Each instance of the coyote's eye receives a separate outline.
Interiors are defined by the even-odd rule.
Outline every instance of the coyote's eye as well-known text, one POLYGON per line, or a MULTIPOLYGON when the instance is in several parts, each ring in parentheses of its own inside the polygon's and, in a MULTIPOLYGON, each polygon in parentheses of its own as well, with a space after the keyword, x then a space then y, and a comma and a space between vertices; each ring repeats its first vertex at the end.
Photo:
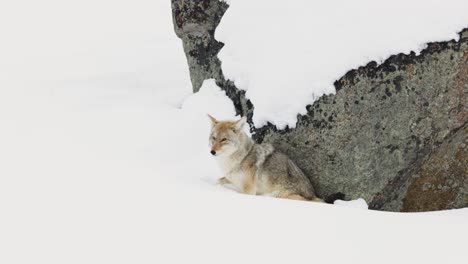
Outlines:
POLYGON ((226 142, 227 140, 228 139, 224 138, 220 141, 222 142, 226 142))
POLYGON ((216 137, 213 137, 210 139, 215 140, 216 140, 216 137))

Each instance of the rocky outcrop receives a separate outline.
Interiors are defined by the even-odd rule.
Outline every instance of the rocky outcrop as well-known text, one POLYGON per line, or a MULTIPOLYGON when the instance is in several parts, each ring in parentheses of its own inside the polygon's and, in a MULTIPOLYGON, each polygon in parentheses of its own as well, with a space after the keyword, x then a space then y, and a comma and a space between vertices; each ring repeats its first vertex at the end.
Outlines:
POLYGON ((225 79, 221 67, 221 63, 217 56, 218 53, 224 44, 215 40, 214 35, 215 30, 228 6, 225 2, 216 0, 171 0, 174 29, 176 34, 182 41, 189 68, 193 91, 197 92, 201 87, 205 79, 215 79, 218 86, 222 87, 233 102, 238 115, 247 116, 252 117, 253 107, 249 100, 245 100, 245 92, 237 89, 231 81, 225 79))
POLYGON ((219 59, 217 57, 218 52, 223 46, 223 44, 215 40, 214 35, 215 30, 227 8, 227 4, 221 1, 213 0, 193 1, 195 0, 172 0, 173 19, 174 29, 178 37, 182 39, 184 49, 188 63, 193 90, 195 93, 200 89, 204 80, 209 79, 220 79, 222 75, 219 59))
POLYGON ((466 94, 468 90, 468 31, 464 31, 459 42, 432 43, 419 56, 399 54, 390 58, 380 65, 373 63, 349 72, 335 84, 337 91, 336 95, 325 96, 309 106, 307 115, 300 116, 296 128, 278 131, 271 125, 259 129, 255 135, 257 141, 271 142, 294 159, 308 174, 317 187, 318 193, 324 196, 340 191, 349 199, 364 198, 372 209, 395 211, 422 211, 464 207, 468 206, 468 187, 466 142, 467 120, 466 94))
POLYGON ((193 1, 195 0, 172 0, 173 19, 174 29, 178 37, 182 39, 184 49, 188 62, 193 91, 196 92, 200 89, 204 80, 209 79, 219 79, 222 75, 220 66, 220 62, 216 55, 224 45, 214 39, 214 35, 215 29, 219 23, 222 16, 227 8, 227 4, 221 1, 213 0, 193 1))
MULTIPOLYGON (((400 54, 392 56, 380 65, 374 62, 349 72, 335 83, 337 94, 324 96, 307 107, 307 115, 298 115, 298 123, 294 129, 278 130, 270 124, 261 128, 252 128, 256 142, 269 142, 288 155, 304 170, 316 187, 318 194, 323 197, 339 192, 345 193, 347 199, 364 198, 372 209, 392 211, 424 211, 468 207, 468 184, 467 127, 468 113, 466 103, 468 87, 468 30, 463 30, 459 41, 432 43, 419 55, 412 53, 408 55, 400 54)), ((198 37, 193 37, 190 28, 202 28, 208 32, 210 43, 217 43, 213 36, 214 30, 227 6, 224 2, 210 1, 172 1, 176 32, 182 38, 190 67, 194 87, 199 87, 202 78, 215 78, 219 86, 225 90, 234 103, 237 113, 247 116, 251 121, 253 106, 231 82, 223 77, 220 62, 216 55, 222 45, 201 45, 198 37), (191 51, 201 47, 206 50, 196 53, 191 51), (202 8, 201 4, 206 2, 209 8, 202 8), (205 17, 197 23, 196 17, 205 17)), ((199 29, 195 32, 205 32, 199 29)))

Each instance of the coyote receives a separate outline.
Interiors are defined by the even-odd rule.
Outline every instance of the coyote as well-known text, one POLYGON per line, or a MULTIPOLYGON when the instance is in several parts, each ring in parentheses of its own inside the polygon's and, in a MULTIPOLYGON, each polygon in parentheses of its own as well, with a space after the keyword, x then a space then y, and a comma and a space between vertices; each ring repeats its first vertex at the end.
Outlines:
POLYGON ((216 158, 225 174, 222 178, 218 179, 218 183, 222 185, 227 184, 232 184, 242 191, 243 193, 255 195, 263 195, 289 199, 313 201, 323 202, 322 199, 318 198, 310 181, 298 167, 285 155, 276 150, 271 144, 256 144, 242 129, 246 122, 246 118, 244 117, 236 121, 219 121, 210 115, 208 115, 212 122, 212 126, 209 140, 211 149, 211 154, 216 158))

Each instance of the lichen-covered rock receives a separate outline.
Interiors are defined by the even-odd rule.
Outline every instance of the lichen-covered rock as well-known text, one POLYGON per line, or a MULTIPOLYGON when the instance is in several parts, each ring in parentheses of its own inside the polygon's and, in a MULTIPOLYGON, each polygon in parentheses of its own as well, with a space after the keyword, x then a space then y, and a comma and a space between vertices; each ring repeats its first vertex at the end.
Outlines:
POLYGON ((366 66, 349 72, 335 84, 338 92, 334 95, 324 96, 308 107, 308 115, 300 116, 296 128, 278 131, 272 126, 261 127, 255 135, 256 140, 270 142, 292 157, 314 182, 319 195, 325 196, 342 191, 348 199, 364 198, 372 209, 395 211, 422 211, 464 207, 468 206, 468 187, 466 141, 466 127, 468 116, 466 102, 468 87, 468 30, 464 30, 458 42, 431 43, 419 56, 399 54, 390 58, 380 65, 372 62, 366 66))
POLYGON ((226 92, 228 97, 233 101, 237 114, 249 117, 250 123, 253 111, 253 107, 250 102, 245 97, 245 91, 240 90, 235 87, 233 82, 225 79, 221 67, 221 63, 217 56, 219 50, 223 47, 223 43, 217 41, 214 37, 215 30, 228 6, 224 1, 212 0, 171 0, 174 29, 177 36, 182 39, 185 54, 188 62, 193 91, 196 92, 201 88, 204 80, 211 79, 215 79, 218 86, 222 87, 226 92))
POLYGON ((436 210, 443 208, 458 208, 467 206, 468 190, 467 166, 468 162, 467 143, 467 137, 468 129, 466 125, 460 129, 455 130, 453 134, 449 135, 446 140, 425 157, 421 162, 408 176, 412 179, 405 193, 401 210, 409 212, 415 211, 436 210))
POLYGON ((182 39, 184 49, 188 62, 193 91, 196 92, 200 89, 204 80, 209 79, 219 79, 221 75, 220 63, 217 55, 223 44, 215 40, 214 35, 215 29, 219 23, 222 16, 227 8, 227 3, 215 0, 171 0, 174 28, 177 36, 182 39))
MULTIPOLYGON (((295 129, 278 130, 272 125, 252 129, 256 142, 269 142, 288 155, 304 170, 316 187, 317 192, 322 198, 338 192, 344 193, 347 199, 364 198, 372 209, 395 211, 422 211, 468 207, 468 184, 467 127, 468 113, 466 103, 468 87, 468 30, 464 30, 459 41, 432 43, 418 56, 413 53, 409 55, 400 54, 392 56, 379 66, 374 62, 349 72, 335 83, 337 94, 324 96, 311 105, 307 106, 307 114, 299 117, 295 129)), ((204 79, 213 78, 234 102, 237 113, 246 116, 251 121, 253 106, 233 84, 222 75, 221 64, 216 56, 222 44, 213 39, 214 30, 228 6, 223 2, 212 0, 201 1, 189 0, 172 0, 174 24, 177 35, 182 38, 189 64, 194 91, 199 88, 204 79)))

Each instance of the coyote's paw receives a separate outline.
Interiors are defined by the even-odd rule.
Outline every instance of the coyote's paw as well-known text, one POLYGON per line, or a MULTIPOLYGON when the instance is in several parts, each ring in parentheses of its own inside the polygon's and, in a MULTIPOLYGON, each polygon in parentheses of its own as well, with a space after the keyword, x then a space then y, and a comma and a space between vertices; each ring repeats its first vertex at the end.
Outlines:
POLYGON ((222 185, 228 184, 231 182, 225 177, 221 177, 223 178, 220 178, 217 180, 217 184, 222 185))

